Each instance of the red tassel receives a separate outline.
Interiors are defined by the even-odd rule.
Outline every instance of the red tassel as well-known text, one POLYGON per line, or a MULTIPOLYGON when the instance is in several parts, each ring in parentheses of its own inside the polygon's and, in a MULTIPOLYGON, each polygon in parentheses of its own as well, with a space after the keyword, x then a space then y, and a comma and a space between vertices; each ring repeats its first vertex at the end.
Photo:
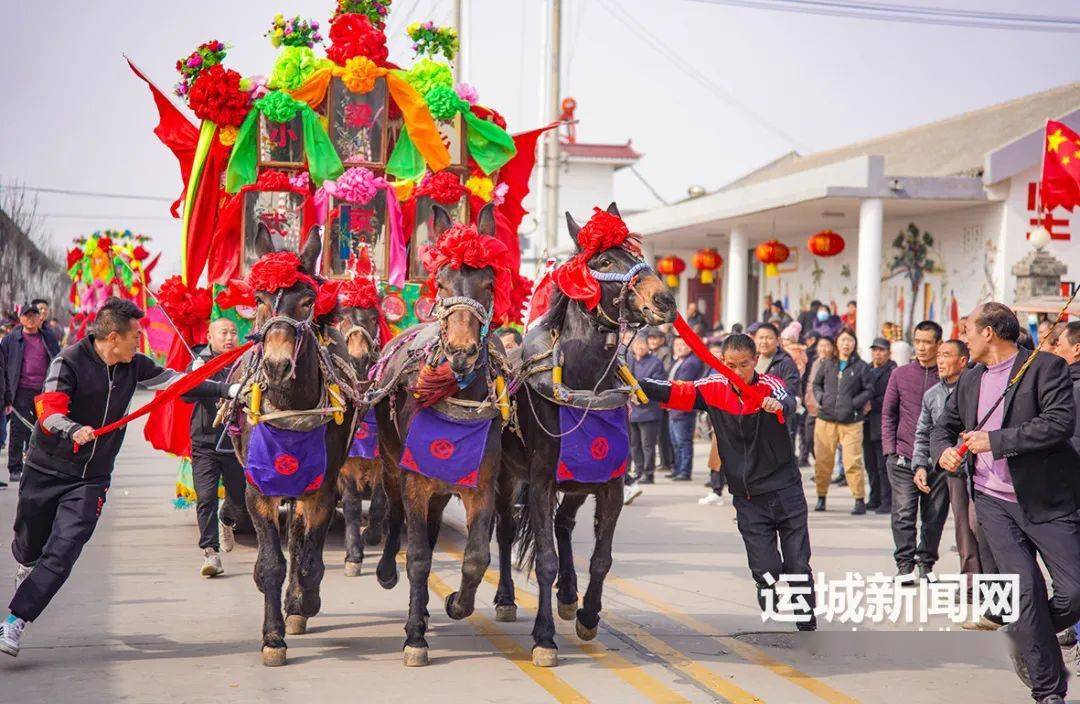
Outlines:
POLYGON ((457 383, 453 373, 448 363, 445 362, 437 368, 426 365, 421 368, 411 392, 419 402, 420 407, 426 408, 451 395, 457 390, 457 383))

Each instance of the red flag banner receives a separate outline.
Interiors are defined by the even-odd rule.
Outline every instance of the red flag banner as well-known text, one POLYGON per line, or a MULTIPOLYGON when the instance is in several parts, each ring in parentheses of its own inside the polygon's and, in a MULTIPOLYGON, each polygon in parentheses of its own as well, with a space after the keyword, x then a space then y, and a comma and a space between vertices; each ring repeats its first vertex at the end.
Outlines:
POLYGON ((1070 210, 1080 204, 1080 136, 1064 123, 1053 121, 1047 121, 1045 136, 1041 190, 1041 202, 1044 212, 1049 213, 1055 208, 1060 206, 1070 210))
POLYGON ((95 429, 94 433, 95 437, 100 437, 123 427, 132 421, 149 413, 159 406, 178 398, 215 374, 233 363, 255 343, 250 341, 238 347, 215 357, 201 367, 189 373, 158 394, 147 404, 118 420, 100 428, 95 429))

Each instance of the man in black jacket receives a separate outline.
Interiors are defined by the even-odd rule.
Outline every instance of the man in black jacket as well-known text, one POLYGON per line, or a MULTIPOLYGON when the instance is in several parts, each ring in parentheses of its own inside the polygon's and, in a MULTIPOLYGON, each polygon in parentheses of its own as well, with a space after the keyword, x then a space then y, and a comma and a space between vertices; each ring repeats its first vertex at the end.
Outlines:
POLYGON ((765 610, 769 593, 782 575, 805 575, 809 589, 796 614, 798 630, 815 630, 813 582, 807 522, 807 506, 801 486, 801 478, 790 434, 775 414, 794 415, 796 405, 794 397, 787 393, 780 379, 755 372, 756 347, 753 340, 745 334, 732 334, 722 342, 722 360, 750 386, 766 394, 760 406, 746 402, 724 376, 715 375, 692 381, 641 379, 641 386, 650 399, 657 400, 670 409, 680 411, 700 410, 706 412, 712 425, 719 455, 735 506, 738 527, 746 548, 749 566, 757 587, 759 604, 765 610))
POLYGON ((1072 446, 1080 453, 1080 321, 1071 321, 1061 330, 1054 343, 1053 350, 1057 355, 1063 358, 1068 366, 1069 373, 1073 384, 1073 395, 1078 411, 1071 439, 1072 446))
MULTIPOLYGON (((243 517, 245 484, 243 468, 237 460, 223 425, 214 427, 218 403, 216 398, 184 396, 184 400, 195 403, 191 420, 192 472, 197 499, 196 511, 200 534, 198 545, 203 552, 204 560, 200 573, 206 577, 213 577, 224 573, 219 552, 230 552, 234 546, 233 531, 243 517), (219 482, 225 486, 226 498, 221 510, 219 538, 218 493, 219 482)), ((237 329, 235 324, 227 318, 218 318, 210 323, 208 331, 208 344, 199 349, 188 370, 197 369, 217 355, 237 347, 237 329)), ((229 371, 226 367, 211 378, 219 382, 226 381, 229 371)))
MULTIPOLYGON (((22 630, 39 616, 64 583, 96 525, 105 502, 114 462, 126 432, 122 428, 95 439, 94 428, 105 426, 124 417, 137 385, 152 389, 164 389, 183 375, 160 367, 149 358, 137 352, 141 330, 138 322, 145 314, 132 302, 110 297, 98 311, 91 335, 61 351, 49 366, 43 393, 35 401, 39 417, 31 438, 16 512, 12 550, 17 563, 16 586, 8 617, 0 626, 0 652, 18 655, 22 630)), ((208 380, 191 391, 194 396, 234 396, 237 385, 230 387, 208 380)))
POLYGON ((1072 385, 1065 363, 1059 356, 1039 353, 1014 387, 1007 386, 1032 353, 1016 346, 1021 327, 1013 311, 1001 304, 992 302, 981 305, 967 318, 968 343, 975 366, 963 373, 931 435, 931 455, 946 471, 955 472, 966 462, 978 520, 1001 574, 1019 576, 1019 608, 1015 622, 1006 627, 1014 646, 1014 666, 1038 703, 1062 703, 1067 689, 1067 675, 1055 633, 1076 623, 1080 615, 1080 456, 1070 443, 1076 411, 1072 385), (1054 596, 1050 597, 1036 556, 1041 558, 1052 580, 1054 596), (975 429, 1004 391, 1004 398, 979 431, 975 429), (963 458, 955 447, 960 440, 970 452, 963 458))
MULTIPOLYGON (((20 308, 19 319, 20 325, 0 341, 0 403, 6 417, 10 418, 10 444, 8 452, 8 471, 13 482, 20 481, 23 465, 23 452, 30 437, 31 427, 36 419, 34 408, 34 397, 41 391, 49 364, 59 351, 59 341, 48 328, 43 326, 43 319, 37 307, 28 302, 20 308)), ((7 486, 0 481, 0 488, 7 486)))
MULTIPOLYGON (((767 322, 759 325, 755 331, 753 336, 757 351, 757 360, 754 369, 760 374, 766 374, 781 379, 789 395, 793 398, 797 398, 800 390, 800 375, 797 366, 791 356, 779 346, 779 332, 775 325, 767 322)), ((793 413, 785 419, 790 434, 794 437, 797 418, 797 414, 793 413)))
POLYGON ((873 391, 870 401, 870 408, 866 415, 864 425, 863 446, 864 460, 870 485, 867 506, 867 510, 873 510, 879 514, 890 514, 892 509, 892 493, 882 446, 882 409, 884 397, 890 376, 897 366, 891 358, 891 347, 889 341, 884 338, 876 338, 871 345, 872 361, 867 373, 873 391))

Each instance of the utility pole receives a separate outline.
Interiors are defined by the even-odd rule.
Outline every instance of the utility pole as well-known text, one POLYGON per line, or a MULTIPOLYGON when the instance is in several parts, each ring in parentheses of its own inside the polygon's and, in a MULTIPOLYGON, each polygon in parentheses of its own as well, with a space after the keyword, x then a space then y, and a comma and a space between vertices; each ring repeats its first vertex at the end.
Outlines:
MULTIPOLYGON (((556 128, 545 133, 546 145, 545 155, 544 198, 543 217, 546 249, 548 253, 553 255, 557 249, 559 226, 559 205, 558 201, 559 179, 560 130, 556 128)), ((547 103, 549 123, 558 120, 561 113, 560 103, 561 43, 561 28, 562 0, 551 0, 548 39, 549 56, 548 60, 547 103)))
POLYGON ((454 29, 458 33, 459 47, 454 63, 454 73, 455 83, 467 82, 469 78, 467 60, 469 54, 466 48, 468 39, 467 35, 469 19, 469 7, 466 0, 453 0, 452 20, 454 29))

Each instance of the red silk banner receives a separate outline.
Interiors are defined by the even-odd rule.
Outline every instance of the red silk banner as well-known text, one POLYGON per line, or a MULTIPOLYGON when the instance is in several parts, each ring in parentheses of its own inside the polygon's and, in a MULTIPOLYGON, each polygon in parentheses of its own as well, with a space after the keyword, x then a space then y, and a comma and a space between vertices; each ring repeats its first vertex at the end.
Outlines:
POLYGON ((163 391, 157 394, 153 400, 135 411, 112 423, 94 430, 94 436, 99 437, 119 429, 134 420, 149 413, 156 408, 181 396, 229 365, 235 361, 255 343, 250 341, 238 347, 217 356, 199 368, 187 374, 163 391))
MULTIPOLYGON (((739 392, 746 401, 759 407, 767 396, 758 389, 747 384, 740 376, 712 354, 701 339, 678 312, 673 324, 675 329, 691 349, 700 359, 726 378, 739 392)), ((780 423, 785 423, 784 414, 781 412, 776 415, 780 423)))

